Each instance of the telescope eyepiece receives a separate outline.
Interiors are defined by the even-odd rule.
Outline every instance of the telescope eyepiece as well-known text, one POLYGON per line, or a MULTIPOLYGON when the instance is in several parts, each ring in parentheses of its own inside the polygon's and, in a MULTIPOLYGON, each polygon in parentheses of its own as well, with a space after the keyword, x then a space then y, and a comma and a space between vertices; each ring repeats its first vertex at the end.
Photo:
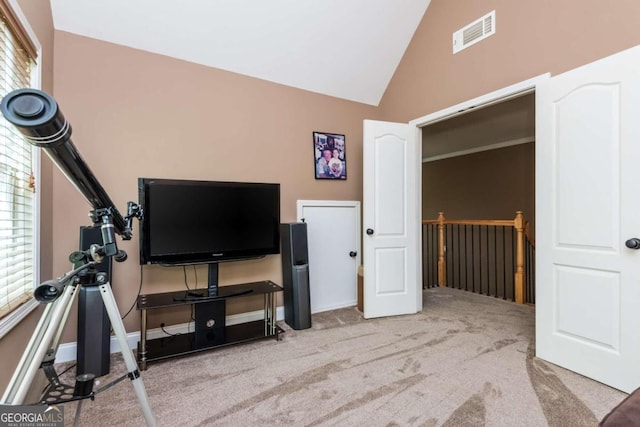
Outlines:
POLYGON ((34 292, 34 296, 37 301, 44 303, 50 303, 56 300, 62 293, 64 289, 64 285, 62 282, 55 280, 48 280, 37 286, 34 292))

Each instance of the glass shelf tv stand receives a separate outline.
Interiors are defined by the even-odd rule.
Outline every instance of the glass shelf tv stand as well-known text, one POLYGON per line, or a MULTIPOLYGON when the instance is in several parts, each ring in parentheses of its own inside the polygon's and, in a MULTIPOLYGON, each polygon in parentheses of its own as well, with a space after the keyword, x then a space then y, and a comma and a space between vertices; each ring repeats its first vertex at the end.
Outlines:
POLYGON ((149 363, 220 347, 272 337, 279 341, 279 334, 284 331, 276 324, 276 294, 282 291, 282 287, 270 281, 256 282, 217 287, 216 293, 210 297, 208 289, 201 289, 142 295, 138 296, 137 305, 141 318, 141 336, 138 345, 137 359, 141 370, 146 370, 149 363), (187 333, 152 339, 147 339, 147 311, 179 306, 181 305, 193 305, 195 314, 194 331, 187 333), (226 300, 247 297, 262 294, 264 302, 264 318, 260 320, 227 326, 225 322, 226 314, 226 300))

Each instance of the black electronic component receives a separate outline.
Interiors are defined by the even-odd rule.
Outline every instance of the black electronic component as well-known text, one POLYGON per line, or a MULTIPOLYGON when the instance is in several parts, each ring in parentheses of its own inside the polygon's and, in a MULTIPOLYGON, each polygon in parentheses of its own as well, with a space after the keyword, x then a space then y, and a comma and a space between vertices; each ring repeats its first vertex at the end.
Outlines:
POLYGON ((302 223, 281 224, 282 261, 285 317, 285 322, 295 330, 311 328, 310 290, 309 285, 309 266, 307 236, 307 225, 302 223))

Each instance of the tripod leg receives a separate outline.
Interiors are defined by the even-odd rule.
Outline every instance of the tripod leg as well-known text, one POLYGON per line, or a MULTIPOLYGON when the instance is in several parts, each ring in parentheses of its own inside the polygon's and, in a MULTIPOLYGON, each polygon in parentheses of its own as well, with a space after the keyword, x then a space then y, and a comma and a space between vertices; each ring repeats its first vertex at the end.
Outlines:
POLYGON ((68 313, 77 289, 75 285, 68 285, 61 296, 55 301, 47 305, 35 330, 2 398, 1 403, 16 405, 23 404, 37 371, 46 357, 52 357, 57 349, 51 346, 52 342, 58 339, 64 326, 63 320, 68 313))
POLYGON ((128 345, 126 337, 126 332, 112 292, 110 284, 106 283, 99 286, 101 296, 110 319, 113 330, 117 339, 131 380, 148 426, 156 426, 155 418, 152 413, 145 388, 139 373, 138 367, 133 354, 128 345))

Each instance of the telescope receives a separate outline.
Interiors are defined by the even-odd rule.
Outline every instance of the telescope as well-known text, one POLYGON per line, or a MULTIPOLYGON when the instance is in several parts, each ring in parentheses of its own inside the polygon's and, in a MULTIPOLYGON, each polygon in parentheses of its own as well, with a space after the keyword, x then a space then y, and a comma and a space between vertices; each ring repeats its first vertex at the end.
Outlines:
POLYGON ((78 425, 82 399, 90 398, 125 378, 130 379, 148 425, 155 426, 155 422, 133 353, 129 349, 126 332, 106 274, 98 272, 94 267, 106 257, 113 256, 115 261, 124 261, 127 257, 125 252, 118 250, 115 239, 116 233, 126 240, 132 239, 132 218, 142 219, 142 212, 136 203, 128 202, 127 215, 123 217, 84 160, 71 140, 71 127, 63 115, 54 99, 44 92, 33 89, 20 89, 5 95, 0 104, 0 113, 23 134, 27 142, 44 150, 50 158, 93 208, 90 215, 94 225, 100 224, 103 245, 93 244, 88 250, 73 252, 69 257, 75 268, 58 279, 45 281, 34 290, 34 297, 47 305, 28 345, 1 400, 0 404, 22 405, 38 369, 42 369, 49 382, 39 403, 53 405, 77 400, 76 421, 78 425), (61 384, 53 367, 56 353, 65 323, 78 287, 97 287, 125 362, 128 372, 120 378, 93 392, 93 374, 81 375, 77 378, 75 387, 61 384))
POLYGON ((54 99, 44 92, 33 89, 20 89, 10 93, 3 98, 0 109, 6 120, 13 124, 24 136, 27 142, 44 150, 50 158, 84 197, 94 209, 92 216, 94 223, 99 223, 103 214, 111 216, 113 231, 125 240, 132 238, 131 223, 133 216, 140 216, 139 209, 133 202, 129 202, 127 216, 123 217, 84 160, 71 140, 71 126, 63 115, 54 99))
MULTIPOLYGON (((44 150, 49 157, 84 197, 94 209, 90 215, 95 225, 101 224, 103 246, 92 247, 91 256, 92 260, 100 263, 104 256, 113 256, 115 261, 122 262, 128 257, 124 251, 118 250, 114 234, 119 234, 125 241, 132 238, 132 221, 134 217, 141 218, 142 213, 137 204, 129 201, 126 218, 122 216, 110 198, 80 154, 71 139, 71 126, 63 115, 54 99, 44 92, 33 89, 20 89, 6 95, 0 105, 0 110, 6 119, 18 129, 29 143, 44 150)), ((34 293, 36 299, 42 302, 54 301, 62 292, 64 286, 57 282, 48 281, 37 287, 34 293)))

